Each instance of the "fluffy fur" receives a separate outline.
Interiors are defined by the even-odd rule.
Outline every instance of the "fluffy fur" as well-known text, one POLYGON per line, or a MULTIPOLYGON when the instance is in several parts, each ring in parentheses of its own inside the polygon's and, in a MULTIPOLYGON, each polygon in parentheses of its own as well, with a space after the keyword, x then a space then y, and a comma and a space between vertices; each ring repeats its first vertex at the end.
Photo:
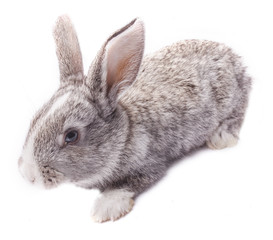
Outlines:
POLYGON ((76 33, 72 24, 67 16, 62 16, 57 21, 54 31, 60 70, 60 87, 48 103, 44 105, 34 118, 31 124, 24 148, 20 166, 27 162, 28 169, 21 170, 31 176, 31 172, 38 169, 46 187, 56 186, 63 182, 71 182, 86 188, 99 188, 103 196, 96 202, 92 217, 99 222, 117 219, 130 211, 133 205, 133 198, 151 186, 163 176, 170 164, 192 150, 205 144, 214 149, 219 149, 236 144, 247 106, 251 83, 239 56, 223 44, 209 41, 193 40, 182 41, 166 47, 143 58, 144 42, 144 26, 140 20, 136 19, 112 35, 102 47, 91 65, 87 76, 84 75, 80 50, 76 33), (76 129, 81 137, 76 144, 64 144, 65 133, 70 129, 76 129))

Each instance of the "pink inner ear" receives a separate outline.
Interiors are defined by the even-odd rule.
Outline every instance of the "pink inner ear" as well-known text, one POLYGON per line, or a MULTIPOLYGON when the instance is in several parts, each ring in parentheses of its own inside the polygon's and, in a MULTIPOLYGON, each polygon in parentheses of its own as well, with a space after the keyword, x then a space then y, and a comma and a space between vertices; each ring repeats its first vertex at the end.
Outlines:
POLYGON ((126 80, 127 75, 130 73, 130 67, 131 59, 133 58, 133 54, 127 54, 129 55, 121 59, 116 59, 110 60, 114 62, 108 64, 107 79, 107 92, 109 92, 112 87, 122 83, 123 80, 126 80))

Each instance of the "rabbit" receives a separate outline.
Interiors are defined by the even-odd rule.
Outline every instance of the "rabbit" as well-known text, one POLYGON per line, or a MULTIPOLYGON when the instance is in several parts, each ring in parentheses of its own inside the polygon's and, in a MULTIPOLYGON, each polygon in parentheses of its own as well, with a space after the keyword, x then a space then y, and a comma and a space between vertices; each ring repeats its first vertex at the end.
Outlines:
POLYGON ((98 52, 89 69, 87 75, 84 74, 81 51, 74 27, 69 17, 65 15, 58 18, 53 31, 60 74, 60 84, 58 89, 48 102, 38 111, 31 123, 18 164, 20 171, 24 178, 33 184, 48 188, 52 188, 64 183, 72 183, 83 188, 100 190, 100 195, 94 204, 91 215, 96 222, 101 222, 117 220, 132 210, 135 198, 160 180, 172 163, 191 151, 205 145, 213 149, 220 149, 233 146, 237 143, 244 118, 251 86, 251 79, 247 74, 240 57, 224 44, 205 40, 186 40, 175 43, 143 57, 144 47, 144 24, 138 17, 110 36, 98 52))

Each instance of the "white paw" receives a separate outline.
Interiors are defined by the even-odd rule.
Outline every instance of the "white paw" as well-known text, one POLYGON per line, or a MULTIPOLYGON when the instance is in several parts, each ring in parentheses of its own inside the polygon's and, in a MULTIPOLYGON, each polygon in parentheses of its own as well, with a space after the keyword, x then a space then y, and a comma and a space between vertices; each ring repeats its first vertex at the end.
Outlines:
POLYGON ((231 147, 236 145, 238 141, 238 138, 231 134, 226 132, 227 131, 223 131, 219 132, 216 132, 207 142, 207 146, 212 149, 222 149, 227 147, 231 147))
POLYGON ((93 210, 91 213, 92 218, 97 222, 104 222, 110 220, 114 221, 125 215, 132 210, 134 203, 133 199, 134 193, 132 192, 127 191, 123 189, 118 189, 114 190, 110 190, 103 192, 101 196, 96 200, 93 210))

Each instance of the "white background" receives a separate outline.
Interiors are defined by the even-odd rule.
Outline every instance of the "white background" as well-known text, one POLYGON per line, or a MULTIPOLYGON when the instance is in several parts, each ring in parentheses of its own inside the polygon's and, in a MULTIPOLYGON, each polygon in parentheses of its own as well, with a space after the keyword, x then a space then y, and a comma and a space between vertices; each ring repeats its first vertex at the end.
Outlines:
POLYGON ((273 239, 273 161, 272 152, 273 116, 273 76, 272 71, 273 41, 272 30, 273 16, 270 1, 233 1, 195 1, 143 1, 138 0, 130 1, 90 1, 4 1, 0 1, 0 77, 1 85, 0 92, 1 116, 0 145, 1 149, 0 172, 0 229, 0 239, 156 239, 160 238, 179 239, 273 239), (167 176, 154 187, 139 197, 132 212, 118 221, 101 224, 93 223, 89 214, 92 204, 99 192, 92 190, 86 190, 69 185, 65 185, 53 190, 48 191, 37 189, 27 184, 20 176, 17 167, 17 160, 20 155, 29 124, 34 113, 52 94, 58 87, 58 67, 52 35, 52 28, 57 16, 65 13, 70 14, 78 33, 86 70, 103 42, 111 33, 138 16, 144 20, 146 27, 146 53, 150 52, 178 40, 193 38, 208 39, 223 42, 232 47, 242 56, 254 81, 249 107, 244 125, 241 132, 241 140, 235 148, 218 151, 202 149, 178 162, 168 171, 167 176))

